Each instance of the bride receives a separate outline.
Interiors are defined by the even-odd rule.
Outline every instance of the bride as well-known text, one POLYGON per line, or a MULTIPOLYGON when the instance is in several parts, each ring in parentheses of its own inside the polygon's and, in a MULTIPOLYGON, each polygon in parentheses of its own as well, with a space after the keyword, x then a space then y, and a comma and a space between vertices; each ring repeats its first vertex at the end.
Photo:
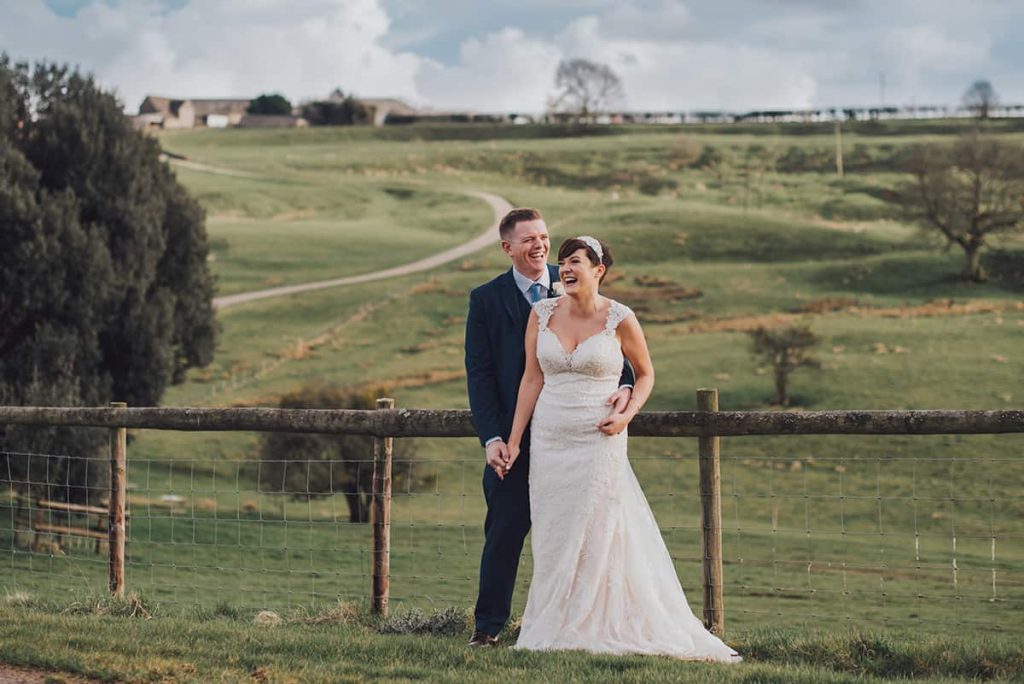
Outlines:
POLYGON ((505 469, 513 468, 524 431, 531 425, 529 490, 532 524, 533 574, 517 647, 536 650, 581 649, 597 653, 650 653, 695 660, 739 662, 739 654, 708 632, 691 611, 650 508, 627 459, 627 425, 648 398, 654 385, 654 370, 640 324, 629 307, 600 295, 597 290, 613 261, 608 247, 593 237, 583 236, 564 241, 557 255, 565 296, 537 301, 530 316, 525 338, 526 370, 521 382, 509 444, 510 459, 505 469), (617 387, 624 356, 631 361, 637 378, 626 412, 609 415, 605 400, 617 387))

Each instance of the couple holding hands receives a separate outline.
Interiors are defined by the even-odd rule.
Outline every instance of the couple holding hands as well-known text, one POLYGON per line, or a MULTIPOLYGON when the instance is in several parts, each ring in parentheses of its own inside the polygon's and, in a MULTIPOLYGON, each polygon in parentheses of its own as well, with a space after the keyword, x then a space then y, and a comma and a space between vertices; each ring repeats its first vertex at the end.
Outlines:
POLYGON ((532 524, 533 573, 517 647, 534 650, 579 649, 597 653, 639 653, 667 655, 688 660, 739 662, 738 654, 706 629, 691 611, 650 508, 627 459, 627 426, 651 394, 655 374, 641 325, 629 307, 601 295, 598 289, 613 262, 609 246, 588 235, 566 240, 557 251, 558 266, 549 265, 550 238, 543 217, 534 209, 513 209, 499 223, 501 246, 512 262, 511 269, 471 292, 465 343, 469 400, 476 429, 486 453, 483 487, 487 508, 473 646, 492 646, 508 620, 522 546, 532 524))

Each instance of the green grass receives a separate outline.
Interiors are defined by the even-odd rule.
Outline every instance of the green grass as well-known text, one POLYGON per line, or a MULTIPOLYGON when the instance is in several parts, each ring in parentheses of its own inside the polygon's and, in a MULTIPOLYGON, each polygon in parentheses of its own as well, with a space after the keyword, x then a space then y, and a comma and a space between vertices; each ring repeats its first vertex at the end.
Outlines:
MULTIPOLYGON (((693 326, 757 319, 772 322, 830 301, 860 308, 805 316, 822 339, 822 369, 793 375, 794 403, 803 409, 1014 408, 1022 401, 1024 307, 1021 303, 1019 239, 1004 239, 999 278, 978 286, 955 279, 963 257, 923 241, 883 197, 903 179, 893 170, 855 170, 841 180, 822 172, 744 171, 756 145, 782 154, 794 147, 827 148, 831 131, 817 126, 620 128, 590 136, 545 139, 543 130, 425 128, 282 131, 205 131, 164 135, 165 147, 199 161, 260 175, 244 179, 183 170, 178 175, 205 205, 221 294, 373 270, 421 257, 474 237, 491 219, 489 208, 461 191, 481 189, 545 211, 555 247, 563 238, 590 232, 609 242, 617 259, 606 291, 639 312, 659 375, 649 409, 695 409, 695 388, 718 386, 723 409, 763 409, 771 393, 770 375, 751 357, 744 332, 693 332, 693 326), (911 317, 894 310, 937 301, 993 303, 1002 311, 972 315, 911 317), (724 150, 723 168, 699 168, 678 162, 690 142, 724 150)), ((846 681, 855 677, 1016 677, 996 632, 1024 633, 1024 566, 1021 440, 1020 436, 728 438, 721 444, 727 626, 754 662, 735 671, 692 665, 693 681, 846 681)), ((581 655, 467 654, 458 638, 386 637, 352 626, 334 631, 300 624, 267 631, 229 620, 197 618, 204 610, 248 616, 257 609, 319 611, 343 600, 364 601, 369 589, 370 528, 349 522, 343 498, 286 501, 255 491, 258 434, 139 431, 129 448, 132 505, 127 582, 161 613, 151 623, 32 610, 17 614, 27 636, 0 651, 0 658, 113 677, 194 676, 178 670, 196 640, 212 645, 194 656, 199 678, 243 678, 262 665, 280 679, 535 677, 667 681, 679 676, 679 664, 657 659, 606 659, 581 655), (107 666, 101 637, 127 626, 134 640, 156 640, 167 652, 148 662, 131 647, 107 666), (85 631, 94 623, 70 661, 49 642, 85 631), (240 644, 235 663, 215 659, 227 642, 240 644), (183 498, 174 508, 159 503, 166 494, 183 498)), ((509 266, 497 246, 429 274, 251 303, 220 313, 224 331, 214 362, 168 392, 164 404, 181 406, 275 405, 279 396, 309 382, 391 385, 400 407, 466 407, 461 355, 467 292, 509 266)), ((480 451, 475 440, 418 440, 417 472, 435 476, 431 489, 397 493, 393 509, 392 592, 395 609, 469 608, 475 594, 483 521, 480 451)), ((630 454, 695 611, 700 607, 699 509, 694 440, 633 439, 630 454)), ((13 544, 10 504, 0 499, 1 588, 65 602, 102 593, 106 582, 104 558, 79 547, 60 557, 13 544)), ((948 125, 924 123, 897 127, 854 125, 846 141, 866 159, 885 159, 913 142, 948 139, 948 125)), ((514 606, 521 611, 532 565, 525 554, 514 606)))
POLYGON ((218 278, 218 293, 223 295, 274 286, 365 273, 400 265, 470 240, 484 231, 494 221, 491 209, 482 201, 449 191, 429 189, 414 183, 339 183, 329 177, 287 180, 242 179, 183 169, 177 175, 207 208, 212 264, 218 278))
POLYGON ((310 613, 284 614, 285 624, 270 627, 253 624, 251 613, 220 609, 139 619, 138 602, 83 601, 70 605, 54 603, 0 608, 0 660, 111 680, 152 681, 294 681, 313 682, 414 681, 490 681, 512 677, 524 681, 709 682, 783 681, 790 682, 871 682, 913 679, 940 682, 1016 678, 1024 672, 1024 657, 1015 641, 1005 637, 916 637, 913 633, 835 632, 763 628, 730 633, 726 639, 746 656, 743 663, 728 666, 677 661, 667 658, 593 656, 576 652, 534 653, 502 648, 474 651, 464 646, 469 634, 464 626, 457 634, 381 634, 396 626, 430 625, 430 621, 399 619, 384 623, 360 612, 330 610, 320 616, 324 624, 310 624, 310 613))

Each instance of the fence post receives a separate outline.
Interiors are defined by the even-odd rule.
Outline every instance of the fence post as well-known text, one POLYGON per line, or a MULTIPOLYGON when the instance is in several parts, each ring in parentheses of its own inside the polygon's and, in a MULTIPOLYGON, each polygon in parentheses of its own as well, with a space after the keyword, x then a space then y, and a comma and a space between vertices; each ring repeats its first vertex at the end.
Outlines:
MULTIPOLYGON (((374 461, 372 487, 373 558, 371 608, 374 613, 384 616, 388 614, 389 594, 391 499, 392 497, 392 468, 393 438, 374 436, 374 461)), ((378 410, 394 409, 395 401, 391 398, 378 398, 376 404, 378 410)))
MULTIPOLYGON (((713 633, 720 636, 724 634, 723 575, 720 474, 720 437, 715 436, 698 437, 699 461, 699 481, 702 517, 703 599, 703 614, 705 627, 713 633)), ((697 389, 697 405, 699 411, 718 411, 719 406, 717 389, 697 389)))
MULTIPOLYGON (((126 526, 125 510, 126 488, 126 443, 127 429, 122 427, 110 428, 110 456, 111 460, 108 535, 109 567, 109 590, 114 597, 124 596, 125 580, 125 548, 126 526)), ((128 405, 123 402, 111 402, 110 407, 114 409, 125 409, 128 405)))

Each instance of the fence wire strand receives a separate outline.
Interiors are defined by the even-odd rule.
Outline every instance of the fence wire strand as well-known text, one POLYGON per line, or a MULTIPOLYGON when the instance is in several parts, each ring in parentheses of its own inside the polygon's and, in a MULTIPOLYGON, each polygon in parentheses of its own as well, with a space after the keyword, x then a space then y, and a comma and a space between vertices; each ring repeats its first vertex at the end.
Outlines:
MULTIPOLYGON (((782 449, 760 455, 730 454, 727 441, 721 453, 726 621, 732 625, 812 623, 827 626, 924 627, 938 632, 965 629, 1024 632, 1024 496, 1013 486, 1024 478, 1024 460, 1004 455, 957 453, 900 456, 857 451, 856 438, 848 438, 851 450, 845 455, 788 457, 782 449)), ((129 446, 126 585, 155 603, 217 611, 325 607, 341 601, 368 602, 373 561, 368 495, 373 459, 329 462, 327 487, 315 478, 323 461, 236 460, 175 454, 169 457, 133 457, 129 446), (305 477, 268 482, 266 474, 281 465, 305 469, 305 477)), ((7 555, 1 589, 69 599, 106 590, 105 541, 92 533, 106 529, 107 482, 89 481, 76 487, 71 474, 78 465, 97 473, 110 466, 106 458, 0 451, 0 549, 7 555)), ((475 599, 483 534, 482 459, 465 443, 445 459, 395 458, 391 532, 391 606, 470 607, 475 599)), ((667 451, 662 437, 654 456, 649 442, 631 457, 695 613, 701 615, 701 521, 694 440, 677 439, 667 451)), ((525 598, 532 563, 527 540, 516 596, 518 610, 525 598)))

